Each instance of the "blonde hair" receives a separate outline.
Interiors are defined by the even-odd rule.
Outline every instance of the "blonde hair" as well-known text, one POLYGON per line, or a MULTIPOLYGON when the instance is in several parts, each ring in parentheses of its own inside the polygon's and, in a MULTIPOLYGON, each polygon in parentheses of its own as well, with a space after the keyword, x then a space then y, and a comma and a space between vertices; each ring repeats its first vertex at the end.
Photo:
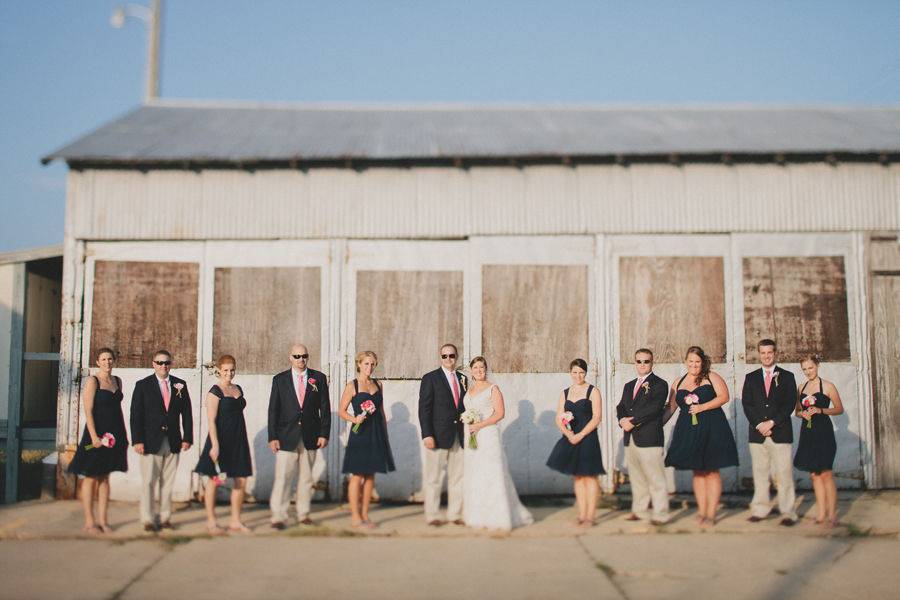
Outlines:
POLYGON ((808 361, 813 362, 817 366, 821 363, 821 356, 817 353, 804 353, 806 354, 801 354, 799 362, 801 364, 808 361))
POLYGON ((355 361, 356 365, 356 372, 359 373, 360 371, 360 364, 366 357, 373 358, 376 367, 378 363, 378 358, 375 352, 367 350, 360 352, 356 355, 355 361))

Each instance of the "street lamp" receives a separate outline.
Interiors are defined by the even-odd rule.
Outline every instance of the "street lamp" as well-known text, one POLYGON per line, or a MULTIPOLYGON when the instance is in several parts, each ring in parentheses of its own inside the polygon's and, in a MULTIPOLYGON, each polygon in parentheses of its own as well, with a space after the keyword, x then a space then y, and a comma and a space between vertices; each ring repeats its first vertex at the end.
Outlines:
POLYGON ((145 102, 150 102, 159 97, 159 49, 162 9, 162 0, 151 0, 149 7, 143 5, 130 3, 115 8, 110 18, 111 26, 118 29, 123 27, 128 16, 142 21, 147 26, 148 40, 145 97, 145 102))

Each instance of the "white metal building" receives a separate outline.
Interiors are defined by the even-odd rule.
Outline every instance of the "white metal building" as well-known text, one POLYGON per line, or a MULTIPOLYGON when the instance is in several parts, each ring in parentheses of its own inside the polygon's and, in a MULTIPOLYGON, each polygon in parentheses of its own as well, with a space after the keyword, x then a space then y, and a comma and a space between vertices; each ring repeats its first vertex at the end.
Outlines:
MULTIPOLYGON (((364 348, 378 352, 398 473, 377 479, 382 497, 409 498, 419 489, 421 461, 416 405, 419 375, 435 367, 438 344, 457 341, 465 359, 484 353, 507 400, 503 436, 515 482, 523 494, 570 493, 570 481, 543 466, 556 438, 552 415, 572 357, 585 357, 605 401, 600 433, 610 490, 622 465, 621 436, 612 414, 624 383, 632 377, 631 353, 645 344, 657 352, 657 373, 671 381, 680 374, 683 351, 691 344, 703 345, 737 395, 745 372, 755 368, 755 343, 761 336, 778 339, 785 366, 802 379, 796 356, 809 349, 826 355, 820 372, 840 389, 847 413, 835 419, 839 445, 835 470, 840 487, 892 487, 900 481, 900 406, 897 335, 900 262, 900 108, 767 107, 643 108, 504 106, 259 106, 160 101, 140 108, 46 157, 70 164, 67 198, 57 440, 65 466, 81 433, 80 380, 99 346, 112 346, 122 354, 117 372, 126 384, 126 418, 133 381, 150 373, 150 356, 159 346, 174 351, 177 375, 187 380, 195 402, 196 444, 180 464, 178 496, 192 493, 192 470, 207 430, 199 400, 215 379, 207 365, 223 352, 236 355, 257 474, 249 488, 257 498, 268 498, 275 461, 265 449, 265 416, 271 375, 286 368, 290 341, 300 338, 312 349, 311 365, 330 375, 334 409, 343 383, 353 376, 353 355, 364 348)), ((737 398, 726 406, 741 452, 741 467, 722 471, 727 489, 738 490, 751 485, 746 423, 737 398)), ((318 461, 322 490, 338 498, 345 429, 335 415, 332 441, 318 461)), ((137 498, 138 469, 112 480, 115 498, 137 498)))

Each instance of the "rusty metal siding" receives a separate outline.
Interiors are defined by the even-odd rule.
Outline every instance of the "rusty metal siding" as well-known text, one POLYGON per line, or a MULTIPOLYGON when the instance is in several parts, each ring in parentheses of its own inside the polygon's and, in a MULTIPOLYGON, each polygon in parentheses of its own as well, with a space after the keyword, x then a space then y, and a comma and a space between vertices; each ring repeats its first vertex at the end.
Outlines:
POLYGON ((90 240, 139 239, 418 238, 448 238, 475 235, 524 235, 592 233, 826 231, 892 230, 900 228, 900 165, 852 164, 830 165, 814 163, 799 165, 683 165, 484 167, 460 169, 442 167, 342 169, 236 171, 232 170, 181 171, 86 170, 69 173, 74 238, 90 240))

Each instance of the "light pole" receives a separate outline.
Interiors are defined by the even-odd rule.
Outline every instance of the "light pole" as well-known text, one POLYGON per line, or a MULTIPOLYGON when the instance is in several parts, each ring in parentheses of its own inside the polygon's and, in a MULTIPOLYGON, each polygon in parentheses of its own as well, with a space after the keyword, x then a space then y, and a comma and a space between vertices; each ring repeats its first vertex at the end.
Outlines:
POLYGON ((150 102, 159 97, 159 61, 160 33, 162 18, 162 0, 150 0, 150 6, 129 3, 115 8, 110 20, 111 25, 115 28, 123 27, 127 16, 143 21, 147 28, 148 42, 145 93, 145 102, 150 102))

